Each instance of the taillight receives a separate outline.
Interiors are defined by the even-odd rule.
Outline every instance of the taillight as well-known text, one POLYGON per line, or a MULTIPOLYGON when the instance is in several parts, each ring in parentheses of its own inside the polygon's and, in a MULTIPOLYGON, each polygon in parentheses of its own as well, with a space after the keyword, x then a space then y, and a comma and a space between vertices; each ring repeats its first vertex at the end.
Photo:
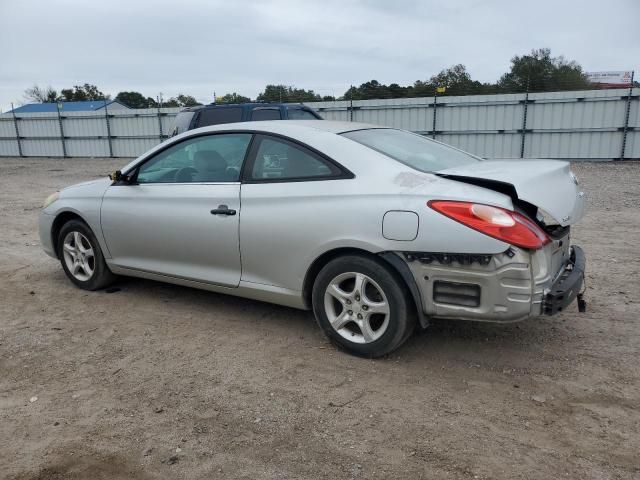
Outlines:
POLYGON ((518 247, 530 249, 538 249, 550 242, 550 238, 540 227, 523 215, 513 211, 497 207, 467 202, 436 200, 432 200, 426 203, 431 208, 444 215, 462 224, 489 236, 518 247))

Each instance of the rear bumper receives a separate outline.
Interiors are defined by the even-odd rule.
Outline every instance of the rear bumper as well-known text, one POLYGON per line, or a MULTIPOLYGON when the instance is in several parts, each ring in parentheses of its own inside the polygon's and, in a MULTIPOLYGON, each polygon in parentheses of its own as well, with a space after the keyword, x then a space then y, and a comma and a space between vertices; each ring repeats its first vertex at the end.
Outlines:
POLYGON ((544 315, 553 315, 563 310, 574 301, 582 289, 584 282, 584 275, 586 264, 586 259, 584 253, 580 247, 576 246, 572 246, 570 260, 550 289, 544 296, 542 307, 544 315))
POLYGON ((426 317, 508 323, 542 315, 552 315, 563 310, 575 300, 584 282, 585 258, 583 251, 578 246, 570 247, 568 236, 555 240, 542 249, 533 252, 513 247, 501 254, 489 255, 447 254, 416 252, 398 252, 406 261, 418 288, 423 311, 426 317))

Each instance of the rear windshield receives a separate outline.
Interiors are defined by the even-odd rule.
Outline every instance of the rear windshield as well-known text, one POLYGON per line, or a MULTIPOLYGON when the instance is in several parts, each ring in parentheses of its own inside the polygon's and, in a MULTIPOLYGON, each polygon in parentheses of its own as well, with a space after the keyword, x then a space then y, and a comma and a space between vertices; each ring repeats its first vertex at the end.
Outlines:
POLYGON ((251 116, 251 120, 257 121, 272 120, 281 120, 281 114, 280 109, 271 108, 265 109, 260 108, 253 110, 251 116))
POLYGON ((318 118, 310 111, 298 108, 288 108, 288 119, 293 120, 317 120, 318 118))
POLYGON ((218 108, 214 108, 201 109, 198 125, 200 127, 219 124, 239 122, 242 121, 242 108, 228 107, 218 108))
POLYGON ((482 161, 482 159, 419 135, 401 130, 381 128, 374 128, 347 132, 342 135, 422 172, 431 172, 482 161))

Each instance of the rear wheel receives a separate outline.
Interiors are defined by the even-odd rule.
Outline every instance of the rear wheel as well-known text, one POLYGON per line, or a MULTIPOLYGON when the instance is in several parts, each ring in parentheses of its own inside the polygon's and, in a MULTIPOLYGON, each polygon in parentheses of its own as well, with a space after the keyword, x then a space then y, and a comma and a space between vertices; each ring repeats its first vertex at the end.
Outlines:
POLYGON ((98 242, 90 228, 83 222, 79 220, 71 220, 64 224, 59 233, 57 245, 58 249, 58 257, 67 276, 78 287, 88 290, 96 290, 107 286, 115 280, 113 273, 108 269, 98 242))
POLYGON ((328 263, 319 273, 315 281, 312 294, 312 299, 314 314, 322 330, 333 343, 354 354, 367 357, 379 357, 391 352, 400 346, 412 333, 414 325, 413 311, 402 282, 389 267, 379 260, 355 255, 350 255, 337 258, 328 263))

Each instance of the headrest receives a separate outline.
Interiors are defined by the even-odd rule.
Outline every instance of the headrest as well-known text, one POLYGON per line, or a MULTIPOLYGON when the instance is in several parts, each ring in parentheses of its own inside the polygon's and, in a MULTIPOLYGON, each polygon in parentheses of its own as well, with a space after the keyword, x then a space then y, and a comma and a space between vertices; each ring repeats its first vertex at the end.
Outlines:
POLYGON ((211 150, 203 150, 195 153, 194 158, 195 168, 199 171, 218 172, 227 170, 227 162, 217 151, 211 150))

